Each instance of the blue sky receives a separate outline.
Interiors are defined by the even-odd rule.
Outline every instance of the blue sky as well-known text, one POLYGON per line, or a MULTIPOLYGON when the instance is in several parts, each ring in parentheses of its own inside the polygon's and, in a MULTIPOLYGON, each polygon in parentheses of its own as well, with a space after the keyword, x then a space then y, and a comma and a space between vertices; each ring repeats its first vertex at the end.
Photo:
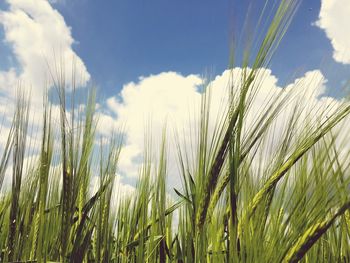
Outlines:
MULTIPOLYGON (((220 73, 228 67, 229 49, 233 36, 239 35, 241 23, 245 18, 248 1, 237 0, 211 1, 166 1, 162 0, 140 1, 80 1, 74 0, 54 5, 61 13, 72 28, 73 38, 80 42, 74 48, 84 61, 97 84, 107 93, 113 92, 127 82, 134 81, 141 75, 145 76, 165 71, 176 71, 185 74, 201 74, 208 71, 215 73, 220 73)), ((318 20, 320 5, 320 0, 303 1, 287 34, 282 43, 271 66, 272 71, 278 76, 281 84, 291 81, 295 74, 299 76, 305 72, 312 69, 321 68, 333 87, 329 92, 336 96, 340 79, 345 78, 345 74, 350 72, 350 68, 334 62, 332 58, 332 47, 323 30, 311 24, 318 20)), ((252 1, 254 10, 260 10, 262 1, 252 1)))
MULTIPOLYGON (((227 68, 229 57, 229 48, 233 38, 239 36, 242 23, 245 19, 248 1, 238 0, 208 1, 167 1, 161 0, 139 1, 94 1, 80 0, 64 1, 60 0, 52 4, 64 18, 67 25, 71 27, 73 37, 75 41, 73 48, 85 64, 94 82, 107 97, 119 91, 125 83, 137 80, 139 76, 146 76, 168 71, 176 71, 185 75, 192 74, 203 74, 208 71, 215 75, 220 73, 227 68)), ((280 84, 285 84, 309 70, 320 68, 329 82, 328 94, 339 96, 340 83, 345 80, 350 71, 350 67, 335 62, 332 58, 332 46, 324 31, 318 27, 312 25, 318 18, 320 7, 320 0, 303 1, 287 34, 278 50, 271 66, 272 71, 278 78, 280 84)), ((0 46, 1 57, 6 58, 1 60, 0 65, 2 70, 18 64, 11 51, 11 45, 3 42, 0 46)), ((250 1, 256 14, 260 9, 262 1, 250 1)), ((4 39, 4 32, 1 28, 0 37, 4 39)), ((0 7, 6 10, 6 4, 2 3, 0 7)))

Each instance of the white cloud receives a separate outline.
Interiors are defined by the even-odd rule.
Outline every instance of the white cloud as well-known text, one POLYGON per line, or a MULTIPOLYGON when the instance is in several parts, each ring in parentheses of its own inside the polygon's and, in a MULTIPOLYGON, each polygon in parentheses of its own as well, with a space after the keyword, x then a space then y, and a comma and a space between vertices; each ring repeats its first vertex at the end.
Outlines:
POLYGON ((334 50, 333 54, 333 58, 338 62, 346 64, 350 64, 350 1, 346 0, 321 0, 321 7, 319 15, 319 19, 316 23, 317 26, 324 30, 327 36, 331 41, 334 50))
MULTIPOLYGON (((180 182, 178 177, 176 149, 173 143, 173 130, 178 129, 181 142, 190 142, 189 137, 195 138, 195 129, 197 128, 201 97, 201 93, 197 87, 205 80, 195 75, 184 76, 174 72, 164 72, 159 74, 140 78, 139 82, 126 84, 118 96, 109 98, 106 102, 106 107, 118 117, 113 118, 105 114, 106 120, 103 125, 98 125, 98 131, 103 134, 106 127, 126 125, 126 144, 121 153, 119 165, 120 172, 124 175, 130 177, 138 177, 138 169, 142 160, 142 154, 144 150, 144 139, 147 128, 151 127, 150 131, 154 140, 152 151, 157 152, 165 122, 167 122, 169 146, 168 155, 169 181, 171 186, 179 186, 180 182)), ((326 80, 319 70, 309 72, 289 85, 285 89, 296 103, 305 108, 300 119, 300 125, 305 125, 306 115, 311 111, 316 112, 330 105, 338 105, 338 100, 325 96, 326 80)), ((210 84, 211 94, 211 117, 210 128, 212 132, 215 121, 223 115, 227 105, 228 96, 227 90, 228 84, 234 80, 234 84, 237 89, 241 83, 242 69, 236 68, 231 72, 227 70, 220 75, 216 76, 210 84)), ((264 108, 271 97, 281 96, 282 88, 277 85, 277 79, 269 69, 260 69, 258 82, 261 86, 247 115, 244 131, 247 132, 264 108)), ((286 121, 293 112, 294 103, 290 103, 283 108, 272 129, 276 136, 270 139, 275 143, 285 127, 286 121)), ((314 117, 319 116, 315 113, 314 117)))
POLYGON ((20 74, 16 77, 14 68, 6 72, 0 72, 0 89, 4 91, 8 94, 13 94, 19 80, 23 81, 25 86, 31 86, 33 96, 31 99, 41 101, 44 88, 51 79, 49 68, 55 77, 57 73, 56 70, 64 69, 65 79, 69 82, 71 78, 72 69, 76 70, 78 86, 85 85, 90 76, 81 58, 76 54, 72 48, 74 40, 71 34, 71 30, 65 22, 61 14, 50 5, 48 1, 44 0, 8 0, 9 9, 5 11, 0 11, 0 22, 4 28, 5 36, 5 42, 10 45, 19 64, 20 69, 20 74))
MULTIPOLYGON (((200 94, 197 89, 202 82, 201 78, 195 75, 183 76, 174 72, 164 72, 159 74, 140 78, 139 82, 126 84, 121 91, 119 98, 113 97, 107 100, 107 106, 117 117, 115 122, 115 126, 125 126, 126 135, 126 145, 123 149, 120 157, 119 166, 125 176, 138 177, 138 164, 140 164, 144 150, 144 139, 146 135, 148 125, 150 125, 153 138, 159 143, 165 123, 169 131, 173 131, 174 127, 183 126, 189 119, 190 115, 200 104, 200 94)), ((98 125, 98 130, 101 134, 105 132, 106 127, 110 127, 113 122, 110 118, 109 126, 104 122, 98 125)), ((151 149, 157 151, 158 149, 151 149)))

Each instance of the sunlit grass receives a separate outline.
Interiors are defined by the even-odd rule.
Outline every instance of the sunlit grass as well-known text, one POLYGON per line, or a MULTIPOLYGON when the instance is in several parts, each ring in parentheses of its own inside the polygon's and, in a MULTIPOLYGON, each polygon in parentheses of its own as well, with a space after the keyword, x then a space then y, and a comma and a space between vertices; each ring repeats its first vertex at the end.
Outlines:
MULTIPOLYGON (((344 119, 350 114, 350 104, 345 100, 336 102, 323 109, 308 108, 302 97, 282 88, 278 94, 267 98, 261 112, 248 121, 258 93, 263 83, 263 68, 267 68, 297 8, 299 1, 282 0, 278 7, 267 3, 257 26, 269 24, 253 41, 254 45, 248 43, 246 50, 233 52, 244 52, 240 75, 234 74, 233 65, 237 63, 232 59, 231 78, 227 91, 227 104, 222 116, 212 116, 210 86, 204 88, 195 135, 182 141, 175 134, 175 147, 169 143, 165 125, 162 138, 158 138, 159 149, 155 149, 152 134, 146 135, 143 165, 139 168, 139 178, 134 193, 124 195, 114 188, 119 157, 123 152, 123 131, 115 131, 106 143, 95 134, 97 126, 95 92, 91 89, 84 109, 77 109, 74 100, 67 106, 66 82, 58 76, 52 77, 59 101, 59 123, 53 120, 53 105, 48 98, 44 99, 39 157, 27 165, 24 158, 30 153, 30 144, 27 140, 30 108, 28 93, 19 92, 16 108, 6 145, 4 145, 0 165, 0 180, 2 188, 0 203, 0 261, 5 262, 296 262, 350 262, 349 143, 339 134, 344 127, 344 119), (167 194, 168 156, 170 151, 177 156, 182 188, 167 194), (97 191, 91 193, 90 188, 93 178, 98 178, 97 191), (4 180, 12 181, 9 188, 3 186, 4 180), (153 155, 154 151, 158 152, 156 163, 153 155), (282 129, 274 129, 279 124, 282 129)), ((75 98, 74 83, 69 97, 75 98)), ((307 90, 307 83, 297 83, 307 90)))

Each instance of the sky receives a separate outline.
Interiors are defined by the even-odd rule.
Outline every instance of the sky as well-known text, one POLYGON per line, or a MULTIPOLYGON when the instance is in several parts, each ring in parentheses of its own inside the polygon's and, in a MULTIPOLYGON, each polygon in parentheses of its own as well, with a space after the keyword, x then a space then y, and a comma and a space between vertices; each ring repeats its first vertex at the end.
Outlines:
MULTIPOLYGON (((63 58, 67 79, 72 69, 72 60, 79 75, 78 86, 94 85, 98 87, 100 127, 98 132, 106 135, 116 126, 126 122, 130 127, 127 131, 127 141, 121 161, 121 173, 127 183, 129 177, 134 178, 137 173, 137 163, 143 148, 144 117, 152 115, 154 128, 161 132, 165 117, 173 120, 177 123, 186 123, 188 116, 187 106, 199 104, 198 86, 202 83, 204 75, 210 75, 215 85, 225 86, 232 42, 243 38, 242 29, 245 21, 249 21, 246 33, 254 29, 253 25, 264 1, 228 0, 217 1, 207 0, 183 0, 173 1, 165 0, 133 1, 127 0, 111 1, 64 0, 0 0, 0 100, 2 104, 14 97, 15 89, 19 82, 32 88, 33 105, 39 104, 49 73, 48 67, 53 70, 58 57, 63 58)), ((346 0, 304 0, 301 4, 289 29, 279 47, 269 68, 264 70, 269 88, 296 84, 296 80, 307 81, 311 78, 319 79, 317 87, 310 87, 311 90, 318 90, 317 95, 340 101, 343 95, 343 87, 350 77, 350 2, 346 0)), ((325 101, 317 97, 312 97, 318 103, 325 101)), ((239 68, 239 60, 235 64, 239 68)))
MULTIPOLYGON (((175 71, 184 74, 202 74, 207 71, 219 74, 228 67, 230 47, 233 38, 238 38, 241 33, 242 21, 245 21, 249 1, 256 15, 261 11, 263 1, 226 0, 220 1, 165 1, 161 0, 141 1, 74 1, 58 2, 55 6, 61 13, 72 28, 73 37, 78 40, 80 44, 76 46, 77 53, 83 58, 89 70, 98 84, 107 92, 113 91, 127 82, 133 81, 139 77, 166 71, 175 71), (75 14, 79 9, 79 17, 75 14)), ((350 72, 350 67, 344 67, 332 59, 332 46, 323 29, 313 25, 318 19, 321 4, 320 0, 303 1, 289 30, 277 53, 271 68, 283 85, 292 79, 289 75, 301 74, 307 71, 321 67, 332 82, 331 94, 338 95, 339 78, 350 72)), ((344 5, 350 5, 343 0, 344 5)), ((249 17, 253 22, 255 17, 249 17)))
MULTIPOLYGON (((227 0, 221 1, 165 1, 161 0, 141 1, 115 1, 57 0, 51 2, 52 8, 58 11, 71 31, 71 35, 74 40, 72 48, 83 61, 95 84, 99 86, 104 94, 108 96, 120 90, 125 83, 137 80, 139 76, 146 76, 168 71, 173 71, 185 74, 202 74, 208 71, 217 75, 227 68, 229 61, 229 53, 232 39, 240 34, 240 27, 245 19, 248 2, 252 2, 253 10, 260 10, 262 1, 227 0)), ((285 84, 292 80, 290 76, 300 75, 309 70, 321 68, 331 82, 330 94, 339 96, 339 82, 343 80, 350 71, 350 67, 335 62, 332 58, 333 50, 331 42, 326 36, 325 30, 313 25, 318 20, 321 4, 320 0, 303 1, 289 30, 277 53, 271 68, 278 77, 281 84, 285 84)), ((11 44, 2 41, 0 51, 2 57, 7 58, 0 61, 0 68, 5 70, 12 66, 18 66, 16 57, 11 50, 11 44)), ((0 6, 5 11, 10 3, 19 1, 9 1, 0 6)), ((339 0, 345 4, 349 5, 346 0, 339 0)), ((3 27, 0 37, 4 38, 3 27)))

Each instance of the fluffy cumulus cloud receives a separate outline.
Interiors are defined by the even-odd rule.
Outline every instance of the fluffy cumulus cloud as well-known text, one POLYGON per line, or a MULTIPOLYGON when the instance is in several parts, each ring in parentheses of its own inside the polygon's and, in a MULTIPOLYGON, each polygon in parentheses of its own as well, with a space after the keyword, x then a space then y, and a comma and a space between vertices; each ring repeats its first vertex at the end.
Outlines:
POLYGON ((34 94, 33 99, 37 98, 41 99, 41 95, 44 88, 51 79, 51 73, 55 76, 62 70, 65 74, 67 80, 71 79, 72 70, 76 70, 78 86, 83 86, 89 80, 90 76, 82 60, 74 51, 72 47, 74 43, 71 33, 71 29, 66 24, 61 14, 51 6, 49 2, 44 0, 8 0, 9 9, 0 11, 0 22, 4 29, 5 37, 4 42, 11 46, 14 55, 19 65, 18 73, 12 68, 4 72, 0 72, 0 89, 6 91, 7 95, 13 93, 20 79, 25 86, 30 86, 34 94))
MULTIPOLYGON (((129 176, 137 176, 138 168, 136 164, 140 162, 142 158, 144 139, 149 128, 154 139, 159 140, 162 136, 163 129, 166 124, 169 131, 176 126, 178 127, 188 121, 192 110, 200 105, 200 94, 197 87, 202 83, 202 79, 196 75, 183 76, 174 72, 165 72, 157 75, 140 78, 139 82, 126 84, 123 88, 119 97, 112 97, 107 100, 107 107, 113 112, 116 117, 115 126, 125 126, 126 138, 126 145, 122 153, 120 161, 120 168, 129 176)), ((105 132, 105 127, 109 127, 103 124, 98 126, 101 132, 105 132)))
POLYGON ((334 51, 333 56, 336 61, 342 63, 346 64, 350 64, 350 15, 350 2, 347 0, 321 0, 321 7, 319 15, 319 19, 316 23, 316 25, 325 30, 326 35, 331 41, 334 51))
MULTIPOLYGON (((157 151, 165 123, 167 124, 168 136, 168 155, 169 181, 172 186, 178 186, 179 180, 177 169, 176 148, 173 142, 174 135, 173 131, 177 130, 180 142, 190 142, 189 137, 195 138, 195 131, 198 126, 200 105, 202 94, 200 86, 206 81, 197 75, 184 76, 174 72, 164 72, 159 74, 140 78, 138 82, 133 82, 125 85, 119 95, 109 98, 106 102, 106 106, 114 117, 104 114, 105 119, 98 127, 98 131, 102 134, 106 132, 106 127, 125 125, 126 137, 126 143, 120 158, 120 171, 123 176, 134 177, 138 175, 138 169, 142 161, 142 154, 144 150, 144 136, 150 131, 153 137, 155 148, 152 150, 157 151)), ((306 109, 301 113, 305 115, 311 111, 318 111, 335 106, 340 102, 332 98, 324 96, 326 88, 326 80, 319 70, 309 72, 286 87, 284 94, 287 94, 306 109)), ((209 83, 211 98, 211 115, 210 130, 212 130, 216 123, 224 113, 228 102, 228 92, 227 87, 231 84, 238 88, 241 82, 242 74, 242 68, 236 68, 231 71, 226 71, 212 79, 209 83)), ((261 69, 256 85, 260 87, 256 95, 246 119, 245 131, 248 132, 251 125, 255 122, 270 99, 281 95, 282 88, 277 85, 277 79, 269 69, 261 69)), ((276 134, 281 133, 285 127, 286 121, 293 112, 294 103, 289 103, 284 106, 273 128, 276 134)), ((304 117, 299 118, 303 121, 304 117)))

